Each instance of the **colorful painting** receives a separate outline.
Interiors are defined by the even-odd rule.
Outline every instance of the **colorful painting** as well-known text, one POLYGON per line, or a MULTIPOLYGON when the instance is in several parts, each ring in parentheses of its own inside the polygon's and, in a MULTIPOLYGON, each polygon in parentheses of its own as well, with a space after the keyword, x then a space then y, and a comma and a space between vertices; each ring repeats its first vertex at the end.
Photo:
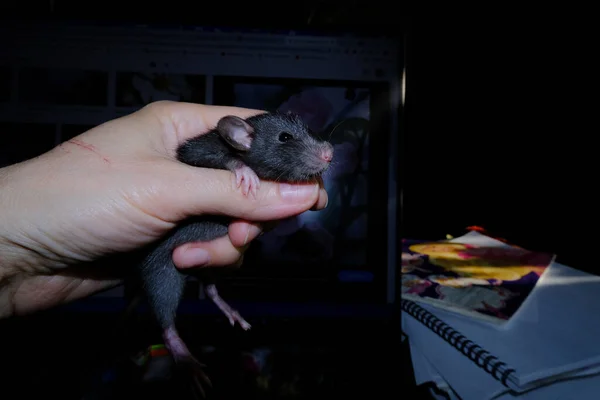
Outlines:
POLYGON ((511 245, 495 245, 486 246, 461 243, 460 238, 452 241, 427 242, 423 241, 405 240, 402 246, 402 297, 418 301, 422 301, 454 311, 502 324, 513 316, 534 288, 540 278, 555 256, 551 254, 535 252, 511 245))

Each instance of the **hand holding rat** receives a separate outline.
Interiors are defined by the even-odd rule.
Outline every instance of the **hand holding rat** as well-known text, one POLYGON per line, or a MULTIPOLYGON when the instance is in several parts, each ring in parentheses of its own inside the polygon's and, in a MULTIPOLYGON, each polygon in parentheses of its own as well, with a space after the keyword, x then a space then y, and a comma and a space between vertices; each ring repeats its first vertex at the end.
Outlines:
POLYGON ((237 115, 243 118, 259 113, 255 110, 158 101, 131 115, 105 123, 59 146, 38 158, 0 169, 0 316, 25 313, 89 295, 120 283, 119 277, 104 278, 92 277, 83 266, 75 265, 81 262, 92 262, 104 256, 137 249, 156 240, 191 215, 222 214, 241 219, 229 225, 229 236, 206 243, 191 243, 180 246, 173 254, 174 263, 181 268, 201 265, 220 266, 230 265, 239 260, 245 245, 259 234, 261 226, 243 221, 268 221, 295 215, 314 207, 321 208, 327 203, 326 193, 313 184, 289 185, 264 182, 257 188, 256 196, 246 196, 231 184, 232 172, 197 168, 175 161, 175 149, 187 139, 210 130, 224 115, 237 115))

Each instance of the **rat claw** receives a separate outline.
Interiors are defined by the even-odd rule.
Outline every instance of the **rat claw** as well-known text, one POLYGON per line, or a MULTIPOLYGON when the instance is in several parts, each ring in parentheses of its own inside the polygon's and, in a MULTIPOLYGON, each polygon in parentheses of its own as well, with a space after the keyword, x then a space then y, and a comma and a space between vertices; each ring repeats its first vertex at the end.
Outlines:
POLYGON ((194 384, 193 386, 200 394, 200 396, 195 396, 197 399, 206 398, 206 393, 204 389, 198 379, 198 377, 193 377, 194 384))
POLYGON ((206 398, 206 392, 204 388, 205 386, 211 388, 213 387, 212 383, 208 376, 204 373, 203 369, 205 365, 194 360, 188 360, 190 361, 187 365, 191 372, 193 382, 192 386, 200 395, 195 398, 206 398))
POLYGON ((197 358, 193 356, 186 345, 183 341, 174 327, 169 327, 163 332, 163 336, 166 346, 169 350, 174 360, 177 367, 184 371, 186 376, 191 376, 193 382, 192 387, 197 389, 200 393, 202 398, 206 398, 203 386, 199 381, 199 379, 206 383, 209 387, 213 387, 210 380, 203 370, 207 366, 197 360, 197 358))
POLYGON ((251 325, 236 311, 234 309, 229 317, 230 318, 230 322, 233 321, 232 326, 234 325, 236 321, 237 321, 241 328, 245 330, 249 330, 251 327, 251 325))
MULTIPOLYGON (((196 366, 194 369, 196 373, 195 377, 194 377, 196 381, 199 379, 201 379, 207 386, 212 387, 212 383, 208 376, 205 374, 199 366, 196 366)), ((201 385, 199 382, 198 384, 201 386, 201 385)))
POLYGON ((257 191, 260 185, 260 181, 258 177, 255 175, 253 176, 252 177, 252 189, 251 189, 253 197, 256 199, 257 195, 257 191))
POLYGON ((240 321, 240 327, 241 325, 242 329, 247 330, 251 329, 251 325, 247 322, 246 321, 242 321, 241 323, 240 321))
POLYGON ((246 196, 251 192, 256 197, 256 189, 258 186, 259 179, 257 175, 248 166, 244 166, 236 169, 235 170, 236 187, 242 189, 242 193, 246 196))
POLYGON ((251 325, 240 315, 238 311, 234 309, 225 301, 221 298, 215 285, 211 284, 206 287, 205 290, 206 294, 213 302, 223 313, 226 317, 232 326, 234 327, 236 320, 242 328, 242 329, 246 330, 250 329, 251 325))
POLYGON ((238 178, 237 174, 232 177, 232 186, 234 190, 238 190, 241 184, 241 180, 239 179, 238 178))

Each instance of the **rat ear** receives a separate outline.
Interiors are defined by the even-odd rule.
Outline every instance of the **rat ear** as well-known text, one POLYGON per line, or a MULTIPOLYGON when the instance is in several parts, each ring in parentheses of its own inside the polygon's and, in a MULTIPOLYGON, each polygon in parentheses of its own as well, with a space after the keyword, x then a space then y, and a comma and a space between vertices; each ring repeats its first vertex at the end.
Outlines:
POLYGON ((253 128, 241 118, 234 116, 227 116, 220 119, 216 128, 220 135, 233 147, 238 150, 243 151, 249 150, 252 142, 252 136, 254 132, 253 128))

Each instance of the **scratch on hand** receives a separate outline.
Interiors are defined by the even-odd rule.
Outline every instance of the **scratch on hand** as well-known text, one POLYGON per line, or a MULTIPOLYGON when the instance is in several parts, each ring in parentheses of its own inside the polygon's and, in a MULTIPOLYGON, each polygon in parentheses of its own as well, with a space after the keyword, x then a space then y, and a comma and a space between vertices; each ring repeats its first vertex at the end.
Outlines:
POLYGON ((80 140, 76 139, 70 139, 68 142, 84 148, 96 154, 102 158, 105 162, 110 164, 110 161, 99 153, 95 148, 95 147, 80 140))

